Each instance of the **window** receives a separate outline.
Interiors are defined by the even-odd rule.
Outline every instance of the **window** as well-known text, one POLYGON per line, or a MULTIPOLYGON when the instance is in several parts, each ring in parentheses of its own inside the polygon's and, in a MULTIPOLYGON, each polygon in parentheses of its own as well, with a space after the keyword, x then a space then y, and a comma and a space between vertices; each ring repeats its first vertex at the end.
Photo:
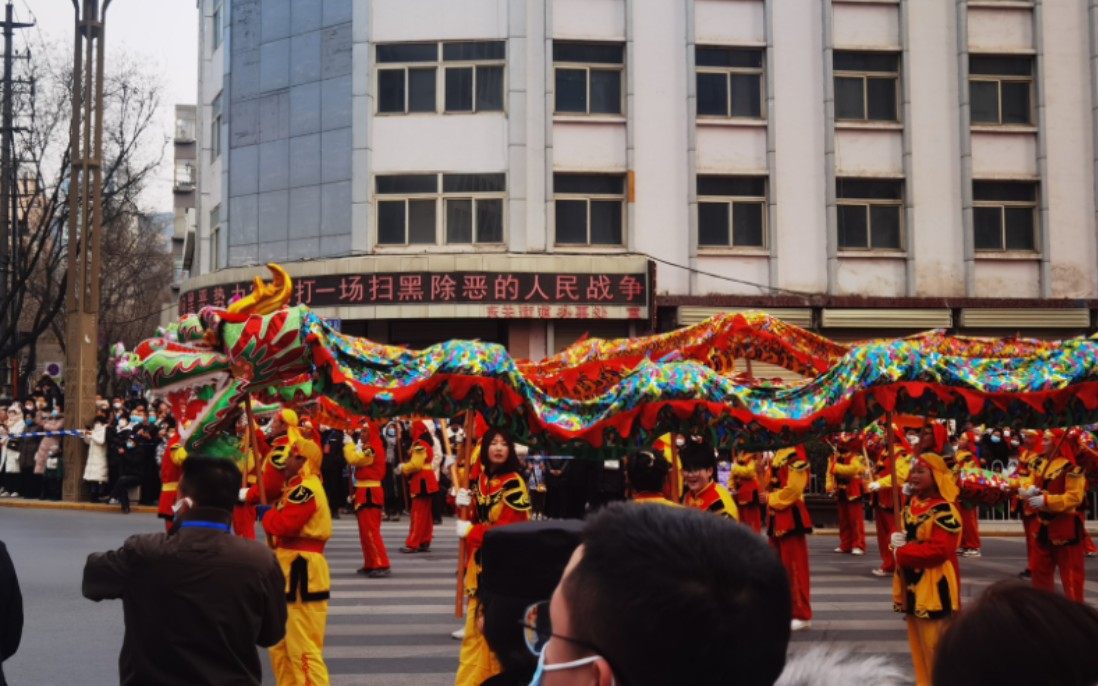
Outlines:
POLYGON ((553 53, 555 80, 555 112, 565 114, 615 115, 624 113, 622 79, 624 64, 624 44, 554 42, 553 53))
POLYGON ((221 147, 222 119, 222 92, 218 92, 211 104, 211 122, 210 159, 211 163, 220 157, 221 147))
POLYGON ((193 188, 195 181, 195 169, 194 162, 190 160, 179 160, 175 162, 175 170, 174 185, 176 189, 189 189, 193 188))
POLYGON ((872 121, 899 122, 898 112, 899 56, 893 53, 856 52, 836 51, 833 56, 835 121, 872 121))
POLYGON ((766 205, 766 177, 709 176, 699 175, 697 179, 698 211, 698 247, 765 247, 766 205))
POLYGON ((1000 125, 1028 125, 1033 123, 1032 105, 1034 80, 1033 73, 1033 59, 1028 56, 1003 56, 969 55, 970 117, 971 124, 1000 125))
POLYGON ((219 252, 220 230, 220 226, 212 226, 210 237, 210 263, 209 267, 211 271, 219 268, 219 252))
POLYGON ((177 116, 175 126, 175 140, 181 142, 193 142, 195 139, 195 133, 196 123, 194 117, 188 113, 182 116, 177 116))
POLYGON ((222 5, 220 1, 215 5, 211 19, 211 52, 216 51, 221 44, 223 36, 222 33, 223 29, 222 22, 222 5))
POLYGON ((483 174, 440 174, 380 175, 376 177, 377 211, 377 245, 424 245, 501 244, 504 239, 503 209, 507 182, 503 173, 483 174))
POLYGON ((625 177, 621 175, 575 174, 559 174, 554 174, 555 222, 556 245, 610 245, 619 246, 623 244, 623 216, 625 200, 625 177))
POLYGON ((762 118, 763 62, 763 51, 759 49, 745 49, 697 46, 695 50, 697 115, 730 118, 762 118))
POLYGON ((481 41, 477 42, 409 43, 377 45, 378 81, 378 113, 397 114, 438 112, 440 101, 444 113, 503 112, 504 91, 505 41, 481 41), (437 78, 441 68, 442 78, 437 78))
POLYGON ((903 182, 890 180, 851 179, 836 180, 838 232, 838 245, 840 250, 901 250, 903 246, 902 234, 903 182))
POLYGON ((974 246, 977 251, 1036 251, 1037 184, 1031 182, 973 181, 973 199, 974 246))

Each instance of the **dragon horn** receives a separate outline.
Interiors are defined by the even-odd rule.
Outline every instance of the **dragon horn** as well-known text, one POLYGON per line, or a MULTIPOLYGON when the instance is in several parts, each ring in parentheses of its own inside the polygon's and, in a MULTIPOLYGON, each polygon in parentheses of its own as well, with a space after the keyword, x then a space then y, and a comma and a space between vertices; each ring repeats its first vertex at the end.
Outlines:
POLYGON ((255 278, 252 293, 229 306, 228 312, 233 313, 257 315, 271 314, 287 304, 292 293, 292 280, 282 267, 271 262, 267 266, 272 274, 272 280, 268 285, 259 277, 255 278))

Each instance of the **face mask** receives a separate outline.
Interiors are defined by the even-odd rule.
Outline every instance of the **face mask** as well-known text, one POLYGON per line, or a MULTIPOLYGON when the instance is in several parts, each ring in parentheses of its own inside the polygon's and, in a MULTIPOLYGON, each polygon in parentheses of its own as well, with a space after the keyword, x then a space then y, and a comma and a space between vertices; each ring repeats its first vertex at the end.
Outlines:
POLYGON ((991 442, 994 443, 1000 443, 1001 441, 1002 440, 1000 436, 993 435, 992 437, 991 435, 991 442))
POLYGON ((919 445, 920 439, 918 436, 914 436, 910 438, 909 439, 909 443, 913 446, 919 445))
POLYGON ((539 655, 537 666, 528 686, 541 686, 544 673, 572 669, 594 663, 602 657, 596 655, 565 663, 550 665, 545 665, 545 651, 543 650, 539 655))
POLYGON ((386 435, 389 437, 395 437, 396 433, 395 429, 386 429, 386 435))
POLYGON ((1019 441, 1015 439, 1010 442, 1013 447, 1017 447, 1021 444, 1020 443, 1019 441))
POLYGON ((142 417, 134 415, 130 417, 130 422, 135 424, 142 423, 143 421, 143 417, 142 417))
POLYGON ((675 442, 676 446, 680 447, 684 446, 686 442, 684 438, 677 438, 675 442))
POLYGON ((114 409, 121 409, 122 405, 121 403, 117 403, 113 404, 114 409))
POLYGON ((120 419, 118 423, 119 428, 126 428, 128 425, 128 421, 124 419, 120 419))

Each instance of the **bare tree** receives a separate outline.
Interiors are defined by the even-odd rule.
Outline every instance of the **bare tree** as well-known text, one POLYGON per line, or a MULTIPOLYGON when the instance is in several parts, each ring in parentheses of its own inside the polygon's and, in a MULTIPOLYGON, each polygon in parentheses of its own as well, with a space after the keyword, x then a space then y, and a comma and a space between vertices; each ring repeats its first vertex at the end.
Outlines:
MULTIPOLYGON (((17 251, 13 254, 11 283, 6 301, 0 307, 12 307, 19 315, 19 325, 0 330, 0 357, 13 358, 51 328, 64 346, 64 320, 70 148, 72 54, 50 45, 40 35, 30 47, 35 60, 29 60, 20 78, 35 85, 21 94, 15 104, 21 129, 15 137, 15 155, 19 165, 20 204, 17 251)), ((119 306, 109 283, 119 265, 148 260, 148 250, 154 248, 128 236, 140 234, 140 195, 157 170, 165 154, 166 138, 156 127, 156 116, 161 97, 157 75, 135 58, 122 57, 109 60, 104 81, 103 195, 103 267, 102 312, 110 316, 110 308, 119 306), (126 257, 116 257, 123 246, 140 247, 139 253, 126 257)), ((110 340, 101 336, 102 360, 110 340)), ((136 317, 133 310, 122 319, 136 317)))

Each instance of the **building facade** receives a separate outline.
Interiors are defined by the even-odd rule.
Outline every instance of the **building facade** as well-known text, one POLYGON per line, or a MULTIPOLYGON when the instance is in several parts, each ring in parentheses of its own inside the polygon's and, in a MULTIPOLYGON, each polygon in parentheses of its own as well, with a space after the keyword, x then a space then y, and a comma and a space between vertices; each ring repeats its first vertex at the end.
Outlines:
POLYGON ((201 0, 197 230, 181 297, 184 311, 225 299, 268 261, 285 263, 299 282, 298 299, 341 321, 344 330, 395 343, 423 344, 455 336, 504 341, 516 356, 537 358, 582 335, 628 335, 690 323, 717 311, 758 308, 836 338, 895 335, 939 327, 974 335, 1072 336, 1092 331, 1098 303, 1098 235, 1094 200, 1098 111, 1096 9, 1079 0, 463 0, 201 0))
POLYGON ((180 285, 189 275, 183 263, 192 263, 195 244, 198 164, 197 145, 197 114, 195 105, 176 104, 175 109, 175 129, 173 139, 173 212, 172 255, 174 263, 172 290, 178 292, 180 285), (185 254, 184 250, 191 250, 190 256, 185 254))

